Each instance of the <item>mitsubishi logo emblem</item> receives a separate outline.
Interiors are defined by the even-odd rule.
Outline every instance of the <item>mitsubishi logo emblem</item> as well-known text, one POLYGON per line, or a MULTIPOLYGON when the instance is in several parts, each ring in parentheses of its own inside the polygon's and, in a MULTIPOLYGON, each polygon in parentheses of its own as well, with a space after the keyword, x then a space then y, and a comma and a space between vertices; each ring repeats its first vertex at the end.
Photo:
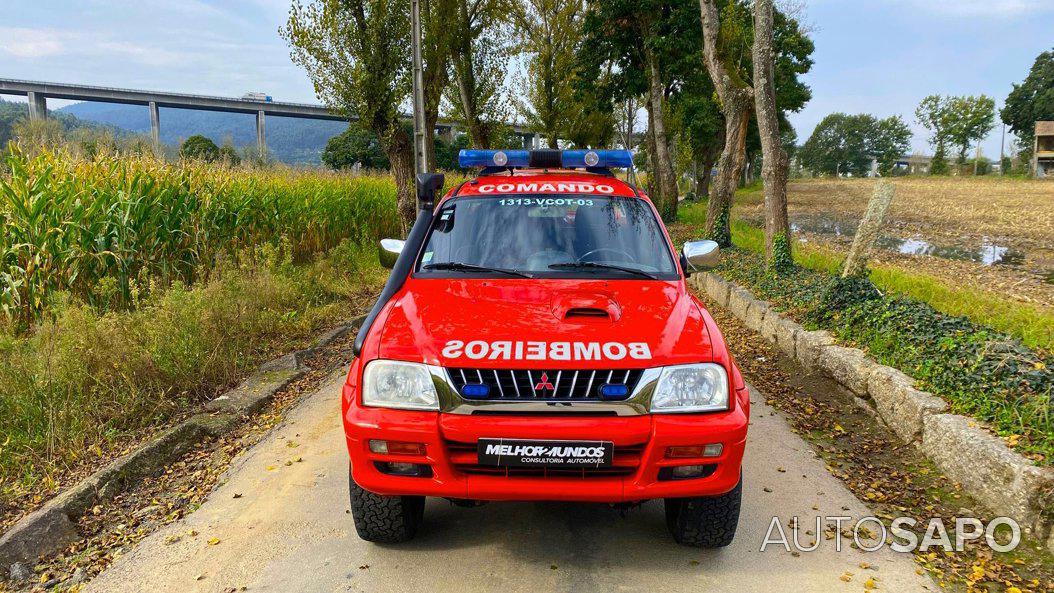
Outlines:
POLYGON ((547 373, 543 372, 539 380, 534 387, 534 391, 555 390, 553 384, 549 380, 547 373))

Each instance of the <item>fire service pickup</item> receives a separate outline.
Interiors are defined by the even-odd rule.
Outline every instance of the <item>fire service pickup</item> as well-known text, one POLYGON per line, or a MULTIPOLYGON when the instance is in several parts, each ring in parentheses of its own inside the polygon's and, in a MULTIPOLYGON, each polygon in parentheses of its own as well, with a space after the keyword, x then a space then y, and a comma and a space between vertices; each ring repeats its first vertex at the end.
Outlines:
POLYGON ((437 198, 443 175, 418 175, 418 217, 405 240, 381 240, 380 258, 392 274, 356 338, 353 361, 342 395, 342 415, 350 458, 349 480, 352 515, 360 538, 392 544, 412 539, 424 522, 425 497, 443 497, 469 507, 484 501, 560 500, 605 503, 628 507, 661 498, 672 537, 684 546, 726 547, 736 534, 742 489, 741 468, 749 415, 748 390, 711 315, 685 287, 688 275, 717 265, 719 247, 711 241, 692 241, 675 250, 650 199, 636 188, 630 152, 595 150, 463 150, 460 165, 483 168, 479 175, 437 198), (626 182, 612 174, 614 168, 629 169, 626 182))

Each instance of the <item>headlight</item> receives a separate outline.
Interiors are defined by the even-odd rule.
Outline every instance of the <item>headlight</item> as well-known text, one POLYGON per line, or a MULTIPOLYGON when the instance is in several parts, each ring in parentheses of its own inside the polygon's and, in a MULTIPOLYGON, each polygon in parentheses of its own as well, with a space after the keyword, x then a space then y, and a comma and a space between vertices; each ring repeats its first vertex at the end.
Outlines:
POLYGON ((722 366, 709 363, 665 367, 662 371, 652 397, 650 409, 655 413, 696 412, 727 410, 729 405, 728 381, 726 372, 722 366))
POLYGON ((438 397, 429 367, 423 364, 398 361, 374 360, 366 365, 363 377, 363 404, 368 406, 407 409, 430 410, 439 410, 438 397))

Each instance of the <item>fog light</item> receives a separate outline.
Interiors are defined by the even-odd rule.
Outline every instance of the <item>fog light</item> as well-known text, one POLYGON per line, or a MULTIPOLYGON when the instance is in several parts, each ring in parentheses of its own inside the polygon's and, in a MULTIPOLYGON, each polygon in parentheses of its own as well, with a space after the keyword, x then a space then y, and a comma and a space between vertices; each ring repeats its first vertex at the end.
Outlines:
POLYGON ((671 477, 675 479, 684 478, 690 478, 699 477, 703 475, 707 469, 707 465, 689 465, 687 466, 676 466, 672 468, 671 477))
POLYGON ((717 464, 707 464, 703 465, 691 465, 667 467, 661 468, 658 476, 660 480, 677 480, 684 479, 703 478, 711 476, 717 470, 717 464))
POLYGON ((715 444, 688 446, 676 446, 668 447, 666 453, 666 458, 689 458, 712 457, 719 457, 723 451, 723 446, 720 442, 715 444))
POLYGON ((429 465, 399 462, 375 462, 375 466, 379 472, 391 475, 410 477, 432 477, 432 471, 429 465))
POLYGON ((371 452, 379 454, 408 455, 425 455, 426 451, 425 445, 421 443, 403 442, 380 440, 369 440, 369 447, 371 452))
POLYGON ((628 394, 628 386, 624 384, 606 384, 601 387, 601 394, 604 399, 611 400, 624 399, 628 394))
POLYGON ((463 396, 470 399, 485 399, 489 394, 489 386, 485 384, 465 384, 461 390, 463 396))

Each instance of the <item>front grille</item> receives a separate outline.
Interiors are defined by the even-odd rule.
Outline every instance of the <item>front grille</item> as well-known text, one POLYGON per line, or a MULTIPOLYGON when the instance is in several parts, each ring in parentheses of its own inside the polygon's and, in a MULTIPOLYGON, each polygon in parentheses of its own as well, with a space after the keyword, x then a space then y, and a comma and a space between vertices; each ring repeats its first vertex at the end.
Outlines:
POLYGON ((487 385, 488 391, 486 396, 470 398, 488 401, 600 401, 604 399, 600 392, 603 385, 625 385, 627 389, 625 399, 632 393, 643 372, 641 369, 571 370, 553 370, 531 369, 527 370, 450 368, 448 372, 457 393, 463 393, 465 385, 487 385))
POLYGON ((446 441, 449 457, 456 470, 464 474, 509 477, 541 477, 598 478, 627 476, 635 474, 640 466, 645 444, 615 446, 612 465, 605 468, 514 468, 498 467, 478 464, 477 443, 446 441))

